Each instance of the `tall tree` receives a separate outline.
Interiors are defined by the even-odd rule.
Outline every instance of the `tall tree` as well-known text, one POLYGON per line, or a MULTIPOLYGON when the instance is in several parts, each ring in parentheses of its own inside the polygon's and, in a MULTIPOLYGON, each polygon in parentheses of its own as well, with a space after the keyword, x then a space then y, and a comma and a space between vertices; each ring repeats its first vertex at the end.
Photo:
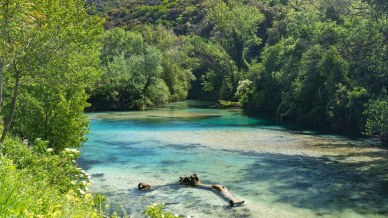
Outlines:
POLYGON ((190 82, 193 78, 191 71, 193 63, 192 59, 188 55, 190 46, 190 42, 184 37, 178 37, 171 31, 162 26, 142 25, 131 31, 126 31, 121 28, 115 28, 107 32, 103 40, 103 48, 101 58, 105 72, 96 89, 93 91, 91 101, 94 105, 93 109, 98 110, 111 109, 116 110, 143 109, 147 107, 161 106, 170 101, 178 101, 186 98, 190 87, 190 82))
MULTIPOLYGON (((26 99, 34 99, 40 103, 55 104, 44 98, 49 93, 53 96, 63 96, 64 101, 72 102, 73 106, 69 110, 74 110, 85 102, 85 98, 76 104, 71 97, 75 96, 92 83, 99 71, 96 67, 99 61, 95 52, 98 48, 97 40, 102 30, 100 19, 94 16, 88 15, 88 9, 84 7, 84 1, 80 0, 68 1, 48 1, 38 0, 33 2, 21 0, 8 0, 9 8, 13 13, 7 15, 7 25, 3 31, 8 33, 5 43, 5 47, 10 49, 6 51, 10 59, 9 63, 4 69, 4 80, 7 92, 4 96, 4 109, 5 125, 0 142, 3 142, 8 133, 13 127, 15 115, 24 115, 19 109, 18 104, 30 104, 26 99), (24 97, 19 99, 20 95, 24 97)), ((46 109, 46 121, 49 122, 49 113, 58 115, 66 112, 49 108, 38 107, 31 111, 30 116, 24 113, 25 117, 18 117, 14 130, 27 138, 39 136, 46 139, 54 133, 45 127, 45 132, 39 132, 37 127, 35 134, 30 133, 34 130, 33 122, 28 123, 29 118, 46 109), (22 131, 27 129, 26 125, 30 128, 29 131, 22 131)), ((74 143, 62 141, 62 147, 69 146, 78 146, 84 136, 75 138, 74 143)), ((63 116, 63 122, 70 118, 83 123, 81 127, 87 125, 79 115, 72 118, 63 116)), ((70 125, 67 131, 72 133, 79 131, 74 125, 70 125)), ((53 142, 61 137, 55 137, 50 141, 53 142)))
POLYGON ((206 19, 209 24, 214 26, 212 33, 212 38, 220 43, 236 63, 239 70, 247 70, 249 65, 246 56, 248 49, 252 46, 260 44, 261 39, 257 37, 257 33, 259 25, 264 19, 264 17, 258 8, 238 2, 238 1, 231 0, 226 3, 222 1, 217 1, 214 3, 210 3, 208 10, 206 19))

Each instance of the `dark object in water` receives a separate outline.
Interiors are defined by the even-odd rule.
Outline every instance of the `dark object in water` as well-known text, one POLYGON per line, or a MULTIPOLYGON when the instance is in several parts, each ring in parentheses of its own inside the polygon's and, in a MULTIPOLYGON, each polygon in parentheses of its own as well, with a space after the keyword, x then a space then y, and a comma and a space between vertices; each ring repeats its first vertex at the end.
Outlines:
POLYGON ((193 175, 186 177, 180 177, 179 183, 184 185, 195 186, 195 187, 199 185, 200 183, 199 179, 196 174, 193 174, 193 175))
MULTIPOLYGON (((225 186, 219 185, 214 185, 202 184, 200 180, 196 174, 191 174, 193 175, 182 177, 180 177, 179 182, 181 185, 185 185, 211 191, 216 193, 222 196, 222 198, 228 202, 231 207, 235 206, 239 206, 246 202, 239 199, 238 199, 232 194, 229 191, 225 186)), ((144 190, 148 190, 152 187, 149 184, 141 183, 138 184, 138 189, 144 191, 144 190)))
POLYGON ((196 187, 207 190, 214 191, 218 191, 219 194, 228 202, 231 207, 235 206, 239 206, 246 202, 239 199, 238 199, 232 194, 229 191, 225 186, 219 185, 210 185, 201 183, 199 179, 196 174, 192 174, 194 175, 184 177, 180 177, 179 181, 181 185, 186 185, 196 187))
POLYGON ((90 175, 94 178, 104 177, 104 173, 97 173, 95 174, 90 175))
POLYGON ((145 191, 146 190, 150 190, 151 188, 152 187, 148 184, 143 183, 139 183, 138 186, 138 190, 145 191))

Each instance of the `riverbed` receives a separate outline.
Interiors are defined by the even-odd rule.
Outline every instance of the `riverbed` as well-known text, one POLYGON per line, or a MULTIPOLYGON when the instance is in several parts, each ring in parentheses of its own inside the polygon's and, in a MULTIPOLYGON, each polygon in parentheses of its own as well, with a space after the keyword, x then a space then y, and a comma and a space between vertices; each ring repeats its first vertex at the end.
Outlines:
POLYGON ((94 184, 91 188, 91 192, 107 194, 112 208, 124 210, 133 217, 141 217, 145 207, 154 203, 164 203, 167 210, 179 215, 199 217, 388 217, 388 150, 373 140, 348 138, 341 136, 293 128, 270 119, 248 116, 240 109, 219 109, 210 107, 206 102, 194 101, 185 101, 171 104, 163 108, 145 111, 94 113, 89 114, 91 129, 88 142, 81 148, 81 157, 78 162, 92 177, 94 184), (236 197, 246 200, 242 207, 231 207, 219 196, 211 192, 190 187, 185 187, 178 184, 179 177, 190 175, 195 172, 204 183, 225 185, 236 197), (137 191, 138 182, 150 183, 155 188, 147 192, 137 191))

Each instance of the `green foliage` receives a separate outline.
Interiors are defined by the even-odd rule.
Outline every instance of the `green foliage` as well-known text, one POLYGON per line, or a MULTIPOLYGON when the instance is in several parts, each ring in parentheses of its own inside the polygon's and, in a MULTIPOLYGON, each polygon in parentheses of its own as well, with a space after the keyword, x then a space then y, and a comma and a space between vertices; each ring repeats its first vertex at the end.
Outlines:
MULTIPOLYGON (((210 99, 214 100, 237 101, 247 109, 272 113, 282 119, 287 119, 335 130, 344 133, 358 134, 368 126, 367 106, 382 95, 388 84, 388 54, 387 39, 388 25, 386 1, 376 0, 301 1, 273 0, 258 1, 252 0, 242 1, 230 0, 226 1, 216 0, 193 0, 177 1, 115 1, 105 2, 104 8, 108 15, 107 27, 122 26, 128 29, 137 29, 141 23, 161 24, 178 34, 189 35, 191 45, 189 53, 192 59, 186 59, 194 64, 191 68, 196 79, 188 97, 210 99), (243 82, 252 81, 248 86, 243 82)), ((165 45, 174 40, 162 33, 157 37, 147 33, 147 40, 154 39, 151 44, 165 45)), ((169 74, 164 73, 164 79, 170 90, 174 89, 171 81, 177 81, 180 77, 173 77, 169 74)), ((173 60, 162 64, 167 71, 178 71, 173 60)), ((170 91, 170 98, 175 100, 174 93, 170 91)), ((162 50, 167 47, 155 46, 162 50)), ((181 100, 187 95, 179 95, 181 100)))
POLYGON ((8 9, 10 13, 1 17, 1 22, 8 24, 2 28, 2 39, 4 44, 2 52, 9 58, 9 62, 4 69, 4 104, 1 111, 6 124, 2 139, 10 131, 32 141, 38 138, 48 140, 51 146, 55 147, 57 151, 67 147, 79 147, 85 140, 84 135, 88 130, 88 122, 83 112, 87 106, 85 89, 92 86, 99 76, 99 50, 100 46, 98 42, 102 29, 102 24, 98 17, 87 14, 89 9, 84 7, 84 2, 80 0, 72 1, 37 1, 33 3, 21 0, 3 1, 2 6, 8 9))
POLYGON ((114 109, 118 110, 139 109, 161 106, 170 101, 177 101, 186 99, 192 78, 190 60, 187 53, 187 44, 184 39, 179 38, 161 26, 154 27, 150 26, 142 26, 136 31, 124 31, 123 29, 117 28, 107 32, 103 40, 103 48, 101 56, 103 67, 106 71, 101 80, 92 92, 91 102, 94 110, 99 110, 114 109))
MULTIPOLYGON (((109 214, 109 205, 104 205, 105 197, 98 195, 94 197, 87 193, 90 177, 74 163, 80 154, 76 149, 86 140, 85 135, 88 131, 88 121, 84 113, 89 95, 93 110, 124 110, 163 106, 167 102, 183 100, 189 96, 217 100, 221 107, 239 107, 276 114, 281 120, 289 119, 346 133, 372 135, 388 138, 388 101, 386 92, 388 83, 388 5, 386 0, 319 0, 315 1, 287 0, 227 0, 165 0, 161 1, 119 0, 92 0, 97 6, 97 12, 82 0, 62 1, 58 0, 48 1, 7 0, 0 2, 0 111, 2 136, 0 146, 0 214, 9 217, 91 217, 109 214), (30 145, 23 145, 21 141, 12 137, 6 138, 8 131, 28 141, 30 145), (107 14, 106 31, 103 35, 101 19, 97 14, 107 14)), ((143 214, 149 217, 174 217, 164 210, 164 206, 158 204, 149 207, 143 214)))
POLYGON ((147 90, 146 96, 150 96, 148 98, 150 102, 149 105, 152 106, 164 105, 165 103, 169 101, 169 88, 166 84, 162 79, 157 79, 147 90))
POLYGON ((108 26, 125 26, 133 30, 140 30, 143 34, 145 41, 164 51, 169 49, 167 45, 174 41, 159 24, 153 34, 150 28, 139 25, 143 23, 162 24, 173 29, 178 34, 184 34, 193 33, 202 37, 193 36, 189 37, 190 45, 186 47, 186 54, 190 54, 191 58, 184 57, 184 55, 179 55, 179 59, 170 55, 177 56, 176 52, 163 52, 165 58, 163 62, 164 74, 163 78, 171 91, 170 97, 172 101, 186 99, 189 85, 186 81, 190 70, 192 69, 197 79, 190 97, 205 96, 210 99, 233 99, 243 70, 247 70, 253 58, 252 51, 262 42, 256 34, 264 17, 255 4, 249 5, 234 1, 211 1, 207 0, 191 1, 141 1, 127 2, 114 9, 105 4, 109 17, 108 26), (127 9, 123 9, 125 4, 129 5, 127 9), (112 13, 115 9, 117 13, 112 13), (125 19, 125 23, 120 22, 125 19), (182 68, 178 65, 185 66, 182 68))
POLYGON ((385 1, 375 0, 303 1, 271 0, 259 1, 251 0, 241 1, 201 0, 137 1, 117 0, 111 1, 95 0, 98 12, 85 6, 84 1, 37 1, 33 3, 22 0, 1 1, 0 31, 1 35, 0 66, 4 93, 0 93, 0 103, 4 97, 0 113, 3 119, 4 135, 11 132, 30 141, 41 138, 49 144, 37 143, 36 152, 42 152, 45 146, 54 148, 56 155, 68 147, 79 147, 84 141, 89 126, 83 110, 90 105, 86 102, 90 93, 91 110, 117 110, 140 109, 162 106, 168 102, 194 97, 235 102, 250 110, 263 111, 275 114, 281 119, 289 119, 324 127, 347 133, 385 134, 384 126, 376 111, 382 111, 386 87, 388 83, 388 46, 387 41, 388 23, 385 1), (98 13, 107 15, 105 26, 107 30, 101 39, 102 27, 98 13))
POLYGON ((264 17, 256 7, 245 5, 237 1, 228 1, 228 4, 222 1, 216 1, 206 10, 208 11, 205 19, 210 25, 214 26, 212 31, 211 36, 215 41, 219 42, 232 59, 235 61, 239 70, 243 69, 247 69, 248 65, 249 65, 246 59, 246 53, 250 47, 260 44, 261 40, 257 37, 256 33, 258 29, 258 25, 263 21, 264 17))
POLYGON ((310 120, 314 122, 321 122, 325 120, 325 114, 324 110, 325 106, 324 86, 321 81, 324 81, 324 75, 321 74, 318 68, 321 59, 323 54, 322 48, 318 45, 317 45, 310 48, 303 54, 300 65, 299 72, 296 79, 293 81, 291 90, 294 104, 293 105, 294 109, 299 116, 307 120, 310 120))
POLYGON ((80 89, 71 91, 74 93, 68 93, 67 90, 70 86, 56 86, 55 88, 41 87, 33 87, 38 90, 29 89, 30 93, 26 92, 21 93, 19 100, 20 107, 16 113, 14 131, 18 133, 29 140, 33 140, 37 138, 42 138, 49 141, 51 146, 59 150, 69 147, 77 147, 86 140, 84 136, 88 131, 88 121, 86 115, 84 115, 84 110, 88 105, 86 101, 88 97, 84 90, 80 89))
POLYGON ((235 93, 240 80, 243 80, 242 75, 244 71, 248 70, 252 60, 252 56, 248 54, 251 49, 257 47, 261 41, 257 34, 260 24, 264 18, 257 7, 240 3, 236 1, 229 1, 226 3, 222 1, 207 1, 203 3, 206 7, 203 24, 200 28, 202 29, 203 37, 192 37, 194 48, 194 56, 200 61, 200 65, 197 69, 196 76, 202 80, 200 82, 204 91, 211 93, 210 98, 235 100, 235 93))
POLYGON ((140 24, 161 24, 171 28, 179 35, 191 33, 198 27, 203 19, 203 14, 201 13, 206 7, 205 0, 185 0, 163 1, 141 0, 127 1, 129 0, 95 0, 101 13, 108 16, 107 21, 105 25, 107 29, 111 29, 114 27, 121 27, 125 29, 131 29, 140 24))
POLYGON ((86 193, 91 177, 76 165, 75 161, 79 156, 79 150, 68 148, 80 146, 85 139, 84 135, 88 129, 88 122, 84 112, 87 96, 85 90, 95 82, 99 75, 99 36, 103 29, 100 17, 90 15, 91 9, 85 7, 84 2, 80 0, 68 1, 40 1, 9 0, 0 2, 0 28, 1 34, 0 61, 1 73, 0 82, 5 93, 0 93, 4 100, 1 104, 1 115, 4 120, 4 127, 0 144, 0 215, 6 217, 97 217, 98 213, 94 206, 92 194, 86 193), (24 144, 19 140, 12 137, 6 137, 9 132, 23 137, 24 144))
POLYGON ((388 98, 386 97, 384 98, 379 98, 375 100, 370 100, 368 103, 367 108, 364 113, 367 117, 367 119, 365 127, 365 134, 368 135, 380 135, 386 137, 388 136, 388 98))
POLYGON ((214 99, 230 99, 234 97, 234 93, 239 79, 239 75, 237 72, 237 67, 233 61, 222 46, 209 40, 206 40, 200 37, 194 36, 190 38, 194 48, 192 52, 194 57, 198 60, 200 64, 197 68, 196 74, 197 78, 201 78, 196 82, 200 82, 203 90, 214 99))
POLYGON ((370 4, 379 12, 383 14, 388 14, 388 2, 384 0, 364 0, 364 1, 369 3, 370 4))
POLYGON ((99 216, 95 207, 93 196, 87 192, 87 186, 90 184, 89 177, 82 169, 78 168, 74 161, 78 158, 79 152, 71 149, 65 150, 56 156, 50 148, 45 148, 48 144, 42 140, 37 140, 31 149, 22 144, 18 139, 10 138, 3 144, 4 148, 0 161, 0 213, 2 217, 97 217, 99 216))
POLYGON ((247 79, 248 80, 243 80, 239 82, 239 86, 237 88, 236 94, 235 94, 237 99, 239 100, 239 105, 245 106, 249 103, 249 99, 250 99, 253 93, 253 82, 247 79))
POLYGON ((180 217, 179 215, 175 215, 171 213, 164 210, 164 204, 154 204, 152 205, 147 207, 147 209, 142 213, 146 216, 144 217, 155 218, 169 218, 180 217))
POLYGON ((237 108, 241 107, 241 104, 239 102, 235 102, 229 101, 219 100, 219 106, 222 108, 231 108, 235 107, 237 108))
MULTIPOLYGON (((255 88, 249 98, 247 107, 262 111, 275 111, 281 119, 290 119, 319 126, 333 129, 340 132, 355 134, 360 133, 362 129, 373 129, 372 122, 381 123, 366 109, 373 107, 376 97, 381 96, 387 85, 388 72, 385 64, 388 60, 387 55, 387 37, 382 36, 387 32, 386 25, 387 20, 385 16, 372 17, 367 13, 375 9, 360 1, 350 0, 342 1, 295 1, 280 6, 283 16, 275 17, 272 28, 268 30, 270 42, 265 47, 261 54, 263 69, 258 69, 258 77, 253 80, 255 88)), ((378 134, 378 130, 371 134, 378 134)))
POLYGON ((148 44, 156 47, 162 54, 162 67, 163 69, 161 77, 169 88, 169 101, 178 101, 186 99, 188 95, 188 91, 191 86, 190 82, 196 78, 192 74, 192 70, 196 65, 196 60, 189 56, 189 52, 193 49, 190 40, 185 37, 178 37, 171 31, 160 25, 156 26, 145 25, 138 27, 148 44))
POLYGON ((72 190, 78 193, 82 193, 86 191, 89 184, 90 186, 90 176, 83 170, 77 167, 75 163, 79 156, 79 150, 67 148, 55 155, 55 149, 47 147, 48 143, 39 139, 38 139, 32 144, 30 148, 22 144, 19 140, 11 138, 4 143, 3 154, 12 161, 18 169, 24 170, 34 175, 34 179, 40 179, 45 181, 49 184, 53 184, 58 185, 58 189, 62 192, 66 192, 72 190))

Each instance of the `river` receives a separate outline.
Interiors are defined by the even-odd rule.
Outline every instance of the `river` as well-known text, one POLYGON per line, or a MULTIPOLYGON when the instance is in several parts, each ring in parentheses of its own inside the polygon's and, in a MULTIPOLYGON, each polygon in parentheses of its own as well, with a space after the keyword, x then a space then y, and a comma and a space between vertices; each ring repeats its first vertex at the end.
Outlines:
POLYGON ((298 130, 271 120, 247 116, 239 109, 219 109, 208 107, 205 102, 193 101, 185 101, 171 104, 163 108, 145 111, 94 113, 89 114, 91 129, 88 142, 81 148, 81 156, 78 162, 92 177, 94 184, 91 188, 91 192, 100 192, 108 196, 111 207, 117 209, 122 206, 132 217, 142 217, 142 212, 146 206, 155 203, 165 203, 167 210, 177 214, 196 217, 388 217, 388 151, 375 142, 364 139, 351 139, 341 136, 298 130), (195 172, 204 183, 225 185, 236 197, 246 200, 243 206, 231 208, 220 196, 208 191, 178 185, 179 177, 190 175, 195 172), (138 182, 148 183, 157 188, 147 192, 137 191, 138 182))

